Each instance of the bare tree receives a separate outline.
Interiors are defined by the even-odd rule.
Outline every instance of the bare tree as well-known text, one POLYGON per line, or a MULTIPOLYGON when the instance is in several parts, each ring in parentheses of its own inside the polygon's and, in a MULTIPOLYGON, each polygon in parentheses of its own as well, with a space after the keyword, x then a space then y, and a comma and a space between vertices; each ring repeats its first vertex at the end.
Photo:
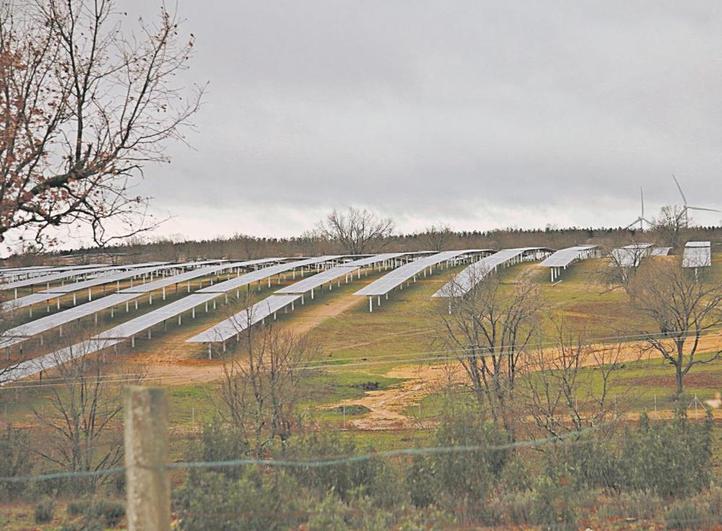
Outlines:
POLYGON ((614 245, 620 245, 610 250, 608 263, 602 262, 602 269, 598 272, 602 283, 607 285, 614 289, 620 286, 626 289, 640 268, 645 258, 649 256, 651 249, 644 244, 633 241, 627 245, 623 246, 619 242, 614 245))
POLYGON ((677 398, 684 393, 684 378, 694 366, 709 363, 719 359, 722 354, 719 350, 705 354, 699 353, 699 344, 704 333, 717 327, 722 323, 722 286, 715 282, 707 284, 696 278, 692 272, 684 270, 678 261, 647 261, 627 286, 627 291, 633 305, 655 323, 657 329, 646 333, 646 340, 651 348, 657 352, 674 367, 677 398))
POLYGON ((167 161, 166 140, 182 140, 181 131, 198 108, 202 89, 186 94, 177 82, 177 75, 186 68, 193 46, 193 36, 182 39, 177 18, 163 7, 155 24, 140 23, 137 31, 127 31, 121 23, 127 15, 118 10, 113 0, 38 0, 34 2, 3 2, 0 8, 0 202, 0 242, 11 232, 23 240, 30 234, 39 245, 48 240, 48 228, 66 225, 88 224, 98 245, 143 230, 146 199, 132 194, 132 184, 147 163, 167 161), (108 221, 113 220, 121 235, 108 232, 108 221))
POLYGON ((556 438, 568 432, 579 432, 586 428, 595 428, 618 417, 617 401, 610 400, 609 393, 619 369, 623 344, 594 346, 588 344, 581 334, 574 335, 566 333, 563 322, 556 322, 555 346, 547 348, 530 349, 527 366, 523 380, 523 386, 526 397, 524 401, 529 414, 537 426, 556 438), (582 369, 594 370, 594 383, 582 377, 582 369))
POLYGON ((233 426, 248 442, 258 456, 275 441, 286 443, 298 421, 297 408, 301 395, 302 364, 317 354, 316 349, 307 337, 281 331, 271 324, 253 327, 252 311, 247 311, 238 318, 239 337, 242 341, 241 355, 230 358, 224 365, 224 375, 220 394, 228 419, 233 426), (241 326, 240 319, 247 321, 241 326))
POLYGON ((345 253, 352 254, 362 254, 369 251, 373 246, 392 234, 394 227, 393 221, 389 218, 382 218, 365 209, 357 209, 350 206, 345 213, 335 210, 328 215, 325 221, 321 222, 318 227, 318 232, 324 237, 339 244, 345 253))
POLYGON ((497 275, 487 275, 480 282, 472 282, 473 286, 465 295, 454 296, 449 299, 449 310, 440 317, 448 350, 455 353, 468 378, 472 390, 479 404, 487 407, 495 424, 502 426, 514 437, 515 424, 513 411, 517 377, 521 369, 524 355, 538 325, 541 301, 538 289, 525 279, 512 286, 504 286, 497 275))
POLYGON ((686 226, 685 211, 674 205, 666 205, 661 208, 659 216, 653 220, 653 224, 654 228, 663 242, 667 245, 675 248, 679 245, 683 230, 686 226))
MULTIPOLYGON (((48 386, 49 399, 33 409, 35 416, 41 424, 50 429, 49 436, 38 442, 37 453, 45 459, 66 471, 77 472, 91 472, 116 466, 122 458, 122 432, 118 429, 119 415, 122 408, 121 387, 108 381, 107 370, 109 366, 102 355, 95 354, 91 340, 74 345, 58 352, 59 359, 53 365, 57 375, 48 386)), ((107 480, 108 475, 92 476, 77 485, 90 489, 107 480)), ((143 379, 139 374, 119 377, 126 383, 138 383, 143 379)))
POLYGON ((441 251, 446 250, 453 233, 449 227, 445 225, 438 225, 440 226, 431 225, 420 235, 425 247, 429 250, 440 252, 441 251))

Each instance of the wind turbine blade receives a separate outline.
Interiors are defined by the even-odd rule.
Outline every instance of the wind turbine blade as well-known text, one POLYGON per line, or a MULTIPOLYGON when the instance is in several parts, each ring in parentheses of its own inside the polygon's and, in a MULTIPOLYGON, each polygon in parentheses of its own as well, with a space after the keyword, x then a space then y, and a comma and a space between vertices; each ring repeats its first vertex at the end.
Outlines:
POLYGON ((637 224, 640 220, 640 218, 638 218, 631 223, 625 227, 625 231, 626 230, 632 227, 637 224))
POLYGON ((645 218, 644 217, 645 212, 644 211, 644 200, 643 189, 644 188, 640 187, 641 208, 641 219, 645 218))
POLYGON ((718 212, 716 213, 722 212, 721 210, 709 208, 701 207, 699 207, 690 206, 686 208, 689 210, 697 210, 701 211, 718 212))
POLYGON ((683 204, 686 206, 687 204, 687 200, 685 195, 675 175, 673 174, 672 176, 678 190, 683 200, 683 204))

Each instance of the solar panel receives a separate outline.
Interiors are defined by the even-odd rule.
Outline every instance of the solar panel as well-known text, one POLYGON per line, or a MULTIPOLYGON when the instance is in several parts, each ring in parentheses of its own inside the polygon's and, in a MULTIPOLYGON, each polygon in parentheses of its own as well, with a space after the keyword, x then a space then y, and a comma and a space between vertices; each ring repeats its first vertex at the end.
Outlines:
POLYGON ((3 339, 9 340, 1 346, 6 347, 20 343, 34 336, 94 314, 103 310, 128 302, 138 296, 135 294, 111 294, 87 303, 31 321, 5 331, 2 335, 3 339))
POLYGON ((213 343, 225 341, 235 336, 241 332, 258 323, 301 298, 301 295, 272 295, 256 303, 249 308, 242 310, 231 317, 187 340, 188 343, 213 343))
MULTIPOLYGON (((263 260, 251 260, 253 261, 225 263, 218 265, 205 267, 196 269, 168 277, 161 278, 157 280, 123 289, 119 293, 130 293, 143 294, 147 293, 202 277, 214 274, 231 269, 243 267, 263 263, 263 260)), ((264 259, 274 261, 277 259, 264 259)))
POLYGON ((398 258, 407 255, 414 253, 382 253, 375 255, 341 264, 337 267, 353 267, 358 268, 373 265, 398 258))
POLYGON ((342 277, 347 277, 365 266, 369 266, 385 262, 403 256, 403 253, 385 253, 344 263, 319 273, 306 278, 289 286, 280 289, 275 293, 284 294, 302 294, 317 288, 342 277))
POLYGON ((652 256, 667 256, 671 250, 673 248, 669 247, 653 247, 650 254, 652 256))
POLYGON ((24 268, 11 268, 0 271, 0 277, 4 280, 10 278, 16 278, 22 276, 28 277, 66 271, 74 271, 101 267, 105 264, 86 264, 88 265, 68 266, 35 266, 24 268))
POLYGON ((96 336, 97 339, 128 339, 162 322, 175 317, 200 305, 210 301, 217 297, 217 294, 205 294, 193 293, 145 314, 125 322, 115 327, 101 333, 96 336))
MULTIPOLYGON (((37 293, 32 294, 2 303, 0 307, 3 310, 15 310, 35 304, 51 300, 63 295, 78 291, 143 275, 151 275, 157 271, 174 268, 180 268, 193 266, 196 264, 190 261, 189 263, 165 265, 156 266, 113 273, 106 273, 90 279, 60 286, 55 286, 37 293)), ((126 289, 121 292, 125 293, 126 289)))
POLYGON ((347 277, 361 268, 357 267, 341 266, 336 266, 292 284, 281 289, 275 292, 281 294, 302 294, 317 288, 329 282, 331 282, 341 277, 347 277))
POLYGON ((371 283, 355 293, 354 295, 363 296, 379 296, 384 295, 411 278, 428 268, 440 263, 455 259, 463 255, 478 252, 483 252, 489 250, 457 250, 455 251, 446 251, 427 256, 422 257, 401 266, 388 273, 379 279, 371 283))
POLYGON ((279 264, 250 272, 235 278, 201 289, 196 293, 224 293, 273 276, 282 273, 301 267, 316 265, 334 259, 340 258, 340 256, 322 256, 299 261, 279 264))
POLYGON ((523 248, 514 248, 501 250, 476 262, 471 264, 457 275, 434 294, 433 297, 442 297, 463 296, 491 272, 495 271, 501 266, 520 261, 528 256, 532 259, 540 259, 542 255, 548 254, 551 250, 539 247, 525 247, 523 248))
POLYGON ((106 272, 118 270, 124 270, 137 269, 143 267, 149 267, 155 265, 161 265, 165 263, 153 262, 151 263, 136 264, 116 266, 104 266, 87 269, 77 270, 63 271, 41 276, 0 285, 0 289, 5 290, 14 289, 42 284, 47 284, 73 277, 81 275, 88 275, 96 273, 106 272))
POLYGON ((577 260, 586 258, 591 252, 599 246, 593 245, 582 245, 580 246, 575 246, 559 250, 553 253, 543 261, 541 262, 540 266, 547 267, 566 267, 577 260))
POLYGON ((611 250, 611 256, 614 262, 620 267, 637 267, 642 259, 650 254, 652 250, 652 244, 648 243, 638 243, 611 250))
POLYGON ((685 246, 682 261, 682 267, 687 268, 711 267, 712 263, 711 250, 711 242, 707 241, 689 241, 685 246))
POLYGON ((45 370, 48 370, 74 359, 97 352, 121 343, 121 340, 105 340, 92 339, 73 345, 43 356, 22 362, 0 375, 0 386, 31 376, 45 370))

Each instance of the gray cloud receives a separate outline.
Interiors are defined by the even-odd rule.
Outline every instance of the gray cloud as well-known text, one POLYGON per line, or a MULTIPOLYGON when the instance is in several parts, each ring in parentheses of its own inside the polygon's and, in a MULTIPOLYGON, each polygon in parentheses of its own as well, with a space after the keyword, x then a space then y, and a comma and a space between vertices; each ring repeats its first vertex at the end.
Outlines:
MULTIPOLYGON (((434 222, 447 222, 459 228, 489 228, 513 225, 626 224, 638 214, 638 187, 644 185, 650 211, 678 199, 670 175, 680 176, 692 201, 722 206, 719 181, 722 139, 722 15, 718 2, 461 2, 375 1, 245 2, 218 0, 211 2, 186 2, 179 6, 187 28, 197 36, 197 54, 184 81, 210 81, 206 103, 196 120, 199 131, 188 136, 193 148, 172 146, 173 165, 149 169, 140 190, 155 197, 154 207, 177 217, 160 232, 183 232, 191 236, 240 232, 291 234, 307 229, 327 209, 351 204, 368 206, 398 218, 401 229, 413 230, 434 222)), ((705 223, 719 222, 719 216, 699 216, 705 223)), ((133 0, 139 10, 149 6, 133 0)))

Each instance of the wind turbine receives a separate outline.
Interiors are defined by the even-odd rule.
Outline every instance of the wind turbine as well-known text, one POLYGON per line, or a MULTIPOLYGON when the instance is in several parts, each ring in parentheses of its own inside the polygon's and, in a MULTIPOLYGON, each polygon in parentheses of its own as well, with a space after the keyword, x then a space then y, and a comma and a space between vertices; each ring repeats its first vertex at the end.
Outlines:
POLYGON ((715 209, 703 207, 689 206, 685 195, 683 191, 679 182, 673 173, 672 177, 683 201, 683 207, 680 213, 685 227, 688 227, 689 220, 688 211, 693 210, 714 212, 718 213, 722 211, 715 209))
POLYGON ((645 218, 644 201, 643 189, 644 188, 640 187, 641 212, 641 215, 637 218, 625 228, 625 230, 632 227, 638 223, 639 225, 639 230, 642 231, 644 230, 644 223, 647 223, 648 226, 652 226, 651 222, 645 218))

